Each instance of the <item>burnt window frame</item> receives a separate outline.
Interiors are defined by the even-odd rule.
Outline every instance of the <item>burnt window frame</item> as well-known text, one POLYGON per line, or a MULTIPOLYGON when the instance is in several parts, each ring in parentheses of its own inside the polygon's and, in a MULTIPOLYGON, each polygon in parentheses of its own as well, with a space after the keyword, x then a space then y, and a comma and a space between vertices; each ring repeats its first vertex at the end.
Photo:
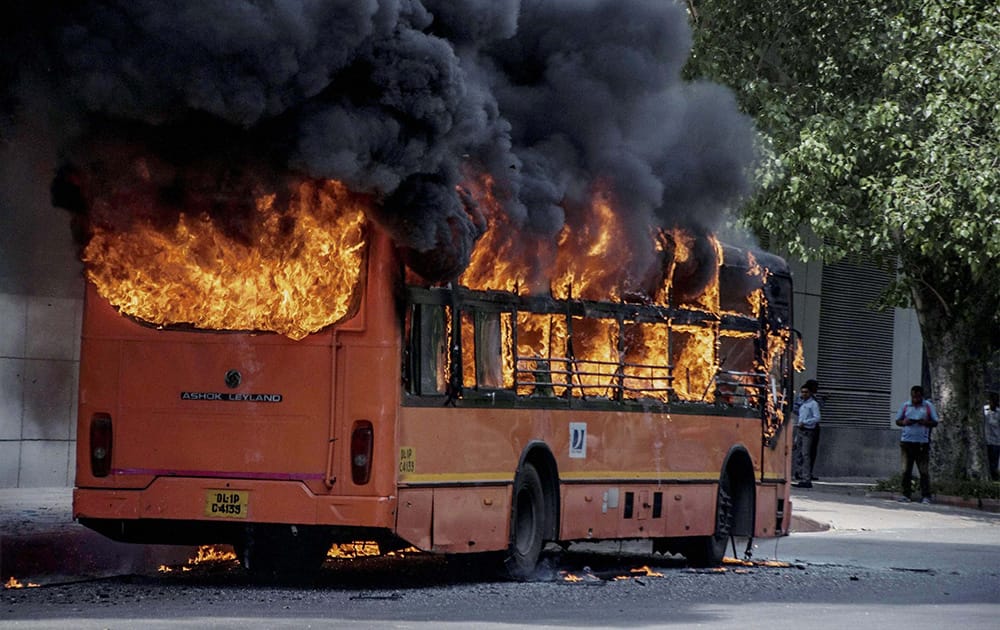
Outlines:
MULTIPOLYGON (((511 292, 470 289, 462 286, 426 287, 407 285, 404 290, 405 312, 413 312, 413 304, 433 304, 450 309, 452 337, 449 341, 448 393, 420 394, 409 382, 418 375, 416 363, 420 358, 412 355, 405 360, 404 402, 411 405, 502 406, 533 408, 576 408, 622 410, 648 410, 652 408, 709 415, 758 417, 765 412, 765 404, 752 407, 682 399, 672 394, 662 400, 637 394, 631 397, 619 395, 585 397, 578 394, 581 389, 577 383, 571 387, 559 382, 559 369, 551 369, 554 393, 540 395, 531 387, 536 381, 523 381, 517 373, 537 369, 528 365, 535 358, 520 356, 517 351, 519 322, 517 317, 523 313, 564 319, 565 334, 572 335, 572 319, 581 317, 616 320, 619 342, 623 326, 652 323, 668 325, 712 327, 717 344, 719 331, 730 330, 752 333, 760 339, 754 343, 763 352, 765 318, 729 313, 713 313, 705 310, 673 307, 643 303, 590 301, 575 299, 558 299, 547 296, 518 295, 511 292), (498 389, 470 386, 464 383, 463 352, 463 335, 453 333, 461 330, 463 314, 478 310, 499 313, 510 313, 513 356, 516 367, 513 387, 498 389)), ((406 339, 406 354, 414 354, 416 349, 406 339)), ((671 333, 668 342, 672 344, 676 333, 671 333)), ((663 368, 675 369, 672 363, 663 368)))

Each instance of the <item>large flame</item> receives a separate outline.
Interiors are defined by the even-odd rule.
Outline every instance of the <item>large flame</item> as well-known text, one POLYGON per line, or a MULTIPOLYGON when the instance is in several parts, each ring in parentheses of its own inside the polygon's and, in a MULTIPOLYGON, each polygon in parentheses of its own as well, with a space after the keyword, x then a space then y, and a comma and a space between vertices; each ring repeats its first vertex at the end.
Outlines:
POLYGON ((661 231, 657 240, 659 249, 668 255, 661 291, 657 298, 659 303, 714 313, 719 313, 719 268, 723 261, 722 244, 712 235, 697 235, 684 229, 677 228, 667 231, 661 231))
POLYGON ((511 237, 513 229, 507 216, 500 208, 500 204, 493 193, 493 180, 487 174, 480 178, 470 178, 464 186, 488 216, 489 228, 479 240, 472 254, 470 262, 460 278, 459 283, 472 288, 513 292, 521 292, 529 278, 527 268, 523 263, 523 256, 517 247, 519 243, 511 237))
POLYGON ((128 226, 95 224, 83 255, 88 277, 107 300, 126 315, 157 325, 187 325, 203 329, 274 331, 296 340, 345 318, 354 306, 365 253, 365 202, 337 182, 304 182, 292 193, 285 207, 276 207, 277 194, 259 195, 252 223, 257 229, 249 242, 232 236, 207 214, 195 216, 180 214, 175 224, 164 228, 147 221, 134 221, 128 226))
MULTIPOLYGON (((501 210, 488 176, 463 185, 463 192, 476 200, 491 223, 458 283, 476 290, 496 290, 565 300, 632 303, 662 307, 663 319, 631 321, 610 313, 582 316, 577 313, 462 313, 458 322, 461 341, 463 387, 513 388, 519 395, 671 400, 760 404, 768 380, 789 342, 787 334, 767 333, 768 356, 755 353, 758 333, 727 329, 720 323, 725 315, 763 321, 767 271, 749 254, 728 269, 725 306, 722 300, 720 274, 728 253, 714 236, 680 228, 652 230, 646 235, 626 230, 608 187, 595 186, 588 206, 574 209, 555 240, 525 237, 501 210), (648 262, 633 249, 644 246, 651 255, 648 262)), ((140 211, 119 224, 112 220, 94 221, 84 255, 88 276, 107 299, 123 313, 159 326, 181 325, 204 329, 275 331, 297 340, 342 320, 355 309, 366 250, 365 223, 371 201, 334 181, 303 181, 292 188, 291 194, 259 193, 244 230, 234 231, 205 209, 178 214, 175 221, 155 223, 140 211)), ((437 392, 446 390, 448 351, 437 375, 437 392)), ((778 412, 782 402, 772 390, 766 403, 778 412)), ((449 316, 444 323, 450 336, 453 319, 449 316)))
POLYGON ((614 211, 611 195, 601 188, 593 194, 592 202, 582 220, 571 227, 568 223, 559 236, 554 272, 550 284, 552 296, 562 299, 575 298, 616 301, 621 298, 623 286, 628 282, 631 258, 623 231, 620 215, 614 211))
MULTIPOLYGON (((711 234, 698 234, 679 228, 649 233, 649 250, 657 252, 660 281, 650 283, 648 270, 636 273, 619 212, 614 209, 614 198, 606 189, 596 188, 589 207, 575 213, 560 233, 556 251, 527 237, 517 241, 511 235, 516 234, 490 194, 490 181, 485 179, 468 185, 485 209, 493 224, 472 255, 472 262, 458 282, 473 289, 514 291, 522 295, 548 295, 558 299, 640 302, 702 313, 701 323, 653 322, 636 323, 596 317, 585 318, 518 312, 516 319, 517 360, 504 370, 504 382, 515 381, 520 395, 615 397, 638 399, 715 401, 718 372, 722 369, 745 374, 731 377, 736 385, 756 393, 759 387, 750 371, 762 367, 754 362, 753 334, 720 330, 720 270, 724 257, 723 247, 711 234), (719 346, 727 338, 747 337, 750 349, 720 357, 719 346), (732 354, 731 365, 721 365, 732 354)), ((741 286, 753 287, 743 297, 745 304, 734 314, 758 318, 762 309, 764 272, 752 258, 745 261, 749 277, 741 286)), ((471 349, 463 342, 463 382, 476 383, 471 349)), ((474 328, 471 321, 463 321, 462 339, 472 339, 474 328)), ((743 392, 745 402, 756 403, 757 395, 743 392)))
POLYGON ((554 246, 549 240, 523 237, 501 210, 492 192, 490 178, 470 181, 467 186, 490 220, 490 228, 477 244, 468 266, 459 279, 459 284, 481 290, 497 290, 515 292, 523 295, 544 293, 560 299, 619 300, 623 293, 641 284, 641 278, 633 277, 632 253, 625 235, 621 213, 615 211, 613 195, 604 187, 595 187, 589 206, 577 210, 573 220, 568 220, 556 238, 554 246))
POLYGON ((747 304, 753 317, 759 317, 762 313, 765 301, 763 286, 768 276, 768 271, 759 264, 752 252, 747 252, 748 264, 749 267, 747 275, 756 280, 759 286, 750 292, 747 296, 747 304))

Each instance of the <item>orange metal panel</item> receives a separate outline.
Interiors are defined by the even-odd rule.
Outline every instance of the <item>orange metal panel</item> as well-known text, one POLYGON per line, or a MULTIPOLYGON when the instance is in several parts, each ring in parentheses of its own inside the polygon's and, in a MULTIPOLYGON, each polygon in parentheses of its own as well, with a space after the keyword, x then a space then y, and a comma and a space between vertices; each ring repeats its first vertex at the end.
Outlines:
POLYGON ((776 532, 777 487, 769 485, 765 486, 762 485, 757 487, 756 506, 756 519, 754 535, 760 537, 769 537, 774 536, 781 532, 776 532))
POLYGON ((73 493, 73 518, 86 517, 117 519, 136 519, 140 517, 140 493, 135 491, 117 490, 91 490, 76 488, 73 493))
POLYGON ((758 501, 758 527, 762 527, 760 517, 764 514, 774 514, 776 510, 776 500, 781 497, 784 501, 783 532, 774 532, 773 528, 775 524, 773 517, 768 527, 771 531, 770 536, 787 533, 791 517, 791 506, 790 487, 792 456, 792 433, 790 423, 783 428, 774 447, 763 446, 764 473, 765 479, 773 481, 778 485, 774 485, 775 499, 769 506, 761 506, 758 501))
POLYGON ((617 533, 620 513, 620 504, 609 506, 607 493, 612 489, 607 486, 589 485, 567 485, 562 487, 562 499, 560 537, 566 539, 597 539, 614 537, 617 533))
POLYGON ((396 525, 396 534, 419 549, 428 551, 432 549, 431 535, 433 508, 433 488, 411 489, 400 488, 398 502, 398 511, 396 525))
POLYGON ((413 454, 407 460, 409 467, 398 473, 400 482, 407 484, 461 482, 511 482, 522 451, 532 442, 542 442, 548 446, 556 462, 561 480, 598 483, 609 480, 662 481, 717 481, 726 455, 734 444, 745 444, 755 467, 759 470, 760 436, 759 422, 731 417, 614 411, 606 412, 553 409, 490 409, 402 407, 399 420, 399 447, 413 454), (571 457, 569 450, 570 422, 587 424, 586 457, 571 457))
POLYGON ((641 521, 650 518, 652 508, 651 497, 651 492, 648 490, 640 490, 636 493, 635 514, 634 518, 641 521))
POLYGON ((319 479, 326 465, 326 445, 323 439, 329 416, 329 390, 331 379, 328 347, 259 346, 234 340, 224 344, 157 344, 123 343, 120 409, 113 419, 115 438, 113 474, 119 476, 119 485, 128 485, 128 478, 138 476, 136 487, 149 475, 170 475, 239 478, 269 476, 285 479, 319 479), (280 396, 280 402, 251 402, 223 398, 255 395, 280 396), (238 389, 227 388, 224 378, 229 370, 239 370, 243 379, 238 389), (194 400, 187 397, 207 393, 224 399, 194 400))
POLYGON ((510 487, 467 487, 463 488, 434 488, 433 526, 433 551, 449 553, 494 551, 504 549, 508 546, 510 517, 510 487))
POLYGON ((401 343, 398 315, 394 297, 398 280, 398 263, 393 254, 393 245, 388 235, 376 230, 372 236, 367 266, 365 298, 358 315, 334 330, 335 387, 332 393, 332 417, 326 430, 332 454, 328 472, 337 480, 333 485, 334 491, 343 494, 380 496, 395 494, 396 472, 396 416, 398 412, 400 391, 401 343), (374 433, 371 482, 363 486, 356 486, 351 482, 350 432, 356 420, 366 420, 372 422, 374 433))
MULTIPOLYGON (((330 436, 333 441, 334 455, 331 470, 336 480, 333 486, 335 492, 360 495, 367 494, 387 495, 395 493, 396 467, 396 434, 395 417, 399 386, 398 379, 398 350, 391 347, 367 347, 356 345, 360 342, 347 335, 341 335, 342 344, 337 354, 337 390, 335 396, 335 426, 330 436), (371 482, 364 486, 356 486, 352 483, 350 456, 350 431, 358 419, 372 422, 374 433, 371 482), (372 374, 394 374, 393 378, 373 378, 372 374)), ((328 430, 324 427, 322 436, 328 430)))
POLYGON ((563 487, 562 518, 560 536, 565 539, 577 539, 679 537, 711 534, 714 527, 714 515, 717 487, 708 484, 702 485, 687 484, 654 486, 623 485, 619 486, 575 485, 563 487), (662 492, 663 500, 661 518, 652 518, 651 499, 655 492, 662 492), (633 518, 627 519, 623 517, 626 492, 633 492, 633 518), (650 503, 643 503, 643 497, 650 499, 650 503))
MULTIPOLYGON (((619 519, 616 537, 625 538, 645 538, 653 535, 650 530, 652 524, 643 514, 640 497, 646 491, 640 486, 621 486, 620 491, 621 502, 618 511, 619 519), (626 518, 625 507, 630 499, 631 496, 632 509, 630 518, 626 518)), ((662 526, 656 530, 662 530, 662 526)), ((646 514, 650 511, 646 509, 646 514)))
MULTIPOLYGON (((120 345, 116 342, 97 343, 84 338, 81 347, 81 363, 79 389, 79 402, 77 422, 77 439, 76 476, 78 485, 89 485, 112 486, 116 481, 116 477, 94 478, 91 473, 89 436, 91 418, 95 412, 109 413, 114 417, 118 415, 119 407, 118 389, 120 366, 120 345)), ((94 300, 88 299, 88 304, 94 300)))
POLYGON ((667 520, 667 535, 674 536, 700 536, 714 534, 717 491, 716 487, 695 485, 685 486, 678 485, 665 487, 664 504, 665 516, 667 520))

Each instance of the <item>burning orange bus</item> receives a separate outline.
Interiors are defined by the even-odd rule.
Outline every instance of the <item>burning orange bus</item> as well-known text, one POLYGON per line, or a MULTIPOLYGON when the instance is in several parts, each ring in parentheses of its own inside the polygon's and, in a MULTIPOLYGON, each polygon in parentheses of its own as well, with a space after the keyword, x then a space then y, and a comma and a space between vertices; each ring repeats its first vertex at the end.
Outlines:
MULTIPOLYGON (((83 255, 88 264, 81 358, 75 517, 89 527, 120 541, 177 544, 232 543, 247 569, 265 575, 317 567, 331 544, 374 539, 383 551, 409 546, 442 554, 501 552, 510 576, 530 577, 546 543, 649 538, 655 550, 683 553, 693 564, 719 563, 732 536, 765 537, 786 534, 789 526, 790 429, 786 426, 795 349, 791 320, 791 278, 783 260, 710 242, 707 279, 698 291, 683 290, 683 249, 689 239, 679 232, 658 236, 672 256, 654 296, 608 289, 609 298, 597 299, 570 281, 549 292, 483 281, 475 272, 500 262, 475 264, 459 281, 441 286, 421 281, 406 270, 393 240, 359 213, 332 213, 339 241, 317 247, 324 261, 303 292, 276 272, 263 279, 264 290, 252 292, 253 280, 239 270, 224 283, 200 273, 178 280, 161 238, 94 233, 83 255), (321 318, 306 324, 279 316, 301 300, 317 300, 321 318), (115 266, 116 238, 126 239, 134 257, 152 262, 142 271, 115 266), (327 280, 345 289, 328 301, 327 280)), ((191 226, 179 220, 169 234, 187 259, 204 258, 214 268, 259 263, 260 251, 226 254, 218 243, 195 242, 191 226)))

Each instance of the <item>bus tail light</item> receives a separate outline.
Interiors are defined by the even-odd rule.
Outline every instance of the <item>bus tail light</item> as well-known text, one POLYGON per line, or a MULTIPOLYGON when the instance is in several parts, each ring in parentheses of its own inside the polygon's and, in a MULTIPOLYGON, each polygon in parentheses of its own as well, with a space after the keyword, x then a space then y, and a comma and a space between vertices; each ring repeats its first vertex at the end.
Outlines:
POLYGON ((363 485, 368 483, 370 477, 373 448, 373 428, 370 421, 361 420, 355 422, 351 438, 351 470, 353 482, 358 485, 363 485))
POLYGON ((96 477, 104 477, 109 474, 111 466, 112 444, 112 420, 109 413, 95 413, 92 417, 90 427, 90 457, 92 474, 96 477))

